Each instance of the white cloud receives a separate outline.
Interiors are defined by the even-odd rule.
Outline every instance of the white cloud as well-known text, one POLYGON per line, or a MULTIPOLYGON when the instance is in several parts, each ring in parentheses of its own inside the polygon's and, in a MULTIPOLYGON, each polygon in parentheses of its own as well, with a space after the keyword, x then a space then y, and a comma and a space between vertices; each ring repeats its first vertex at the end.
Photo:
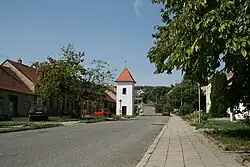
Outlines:
POLYGON ((144 4, 144 0, 132 0, 134 9, 136 13, 137 16, 140 16, 140 10, 144 4))

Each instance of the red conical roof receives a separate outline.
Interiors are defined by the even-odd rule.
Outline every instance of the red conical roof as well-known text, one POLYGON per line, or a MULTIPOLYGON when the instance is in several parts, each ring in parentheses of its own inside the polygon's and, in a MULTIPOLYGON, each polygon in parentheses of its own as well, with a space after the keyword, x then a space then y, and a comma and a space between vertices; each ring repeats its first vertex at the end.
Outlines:
POLYGON ((117 82, 131 82, 136 83, 136 82, 133 78, 131 74, 128 69, 129 68, 124 68, 124 69, 120 74, 116 81, 117 82))

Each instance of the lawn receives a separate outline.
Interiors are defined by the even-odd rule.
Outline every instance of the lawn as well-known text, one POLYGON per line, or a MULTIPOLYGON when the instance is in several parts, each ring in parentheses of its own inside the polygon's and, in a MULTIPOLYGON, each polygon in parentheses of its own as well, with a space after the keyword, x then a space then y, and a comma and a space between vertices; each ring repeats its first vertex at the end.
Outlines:
POLYGON ((80 119, 67 117, 68 116, 60 117, 49 117, 49 121, 47 122, 30 122, 28 121, 28 117, 15 117, 10 119, 12 120, 8 121, 0 121, 0 133, 4 133, 20 131, 36 129, 48 128, 52 127, 63 126, 60 122, 76 121, 80 121, 80 123, 93 123, 106 121, 110 121, 127 120, 135 116, 119 116, 113 115, 112 117, 98 116, 99 117, 95 116, 91 115, 92 116, 87 116, 84 118, 80 119))
POLYGON ((4 133, 20 131, 30 130, 37 129, 49 128, 54 127, 63 126, 62 124, 56 123, 40 122, 27 122, 9 121, 1 121, 0 124, 0 133, 4 133))
POLYGON ((212 131, 205 131, 206 133, 207 134, 211 136, 215 139, 219 141, 225 145, 228 150, 237 151, 242 151, 246 152, 250 151, 250 126, 242 123, 239 123, 227 121, 218 121, 220 120, 215 121, 209 120, 204 125, 205 128, 212 129, 212 131))
MULTIPOLYGON (((76 121, 80 119, 74 118, 72 118, 68 116, 50 116, 49 118, 49 122, 61 122, 76 121)), ((29 118, 27 117, 15 117, 11 118, 11 121, 18 122, 28 122, 29 120, 29 118)))
POLYGON ((75 120, 68 117, 49 117, 49 121, 47 122, 30 122, 27 116, 25 117, 14 117, 12 118, 8 121, 0 121, 0 133, 4 133, 20 131, 31 130, 36 129, 49 128, 53 127, 64 126, 59 122, 65 122, 75 120))
POLYGON ((234 151, 242 151, 246 152, 250 151, 250 126, 246 124, 237 122, 232 122, 228 120, 209 120, 205 121, 203 120, 200 124, 195 122, 193 122, 189 123, 197 128, 195 129, 205 129, 205 134, 210 136, 218 141, 226 148, 223 149, 234 151))

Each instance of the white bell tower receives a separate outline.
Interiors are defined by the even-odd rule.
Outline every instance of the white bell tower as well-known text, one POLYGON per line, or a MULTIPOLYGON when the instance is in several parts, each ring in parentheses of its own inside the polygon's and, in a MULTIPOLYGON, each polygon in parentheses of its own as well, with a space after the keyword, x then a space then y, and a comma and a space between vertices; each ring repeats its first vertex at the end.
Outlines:
POLYGON ((128 68, 125 67, 115 82, 116 82, 117 86, 116 105, 116 115, 133 115, 134 113, 134 87, 135 83, 136 83, 128 69, 128 68))

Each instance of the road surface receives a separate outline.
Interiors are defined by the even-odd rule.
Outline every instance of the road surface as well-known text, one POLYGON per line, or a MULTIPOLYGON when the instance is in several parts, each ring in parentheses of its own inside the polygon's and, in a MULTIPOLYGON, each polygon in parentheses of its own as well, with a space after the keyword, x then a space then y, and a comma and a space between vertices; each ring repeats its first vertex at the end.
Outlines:
MULTIPOLYGON (((131 167, 135 166, 140 160, 148 148, 159 133, 163 126, 163 124, 167 122, 167 117, 157 116, 141 116, 135 120, 115 122, 106 122, 90 124, 81 124, 54 128, 12 133, 4 134, 0 134, 0 167, 73 167, 131 167)), ((145 110, 148 112, 153 109, 146 107, 145 110)))

